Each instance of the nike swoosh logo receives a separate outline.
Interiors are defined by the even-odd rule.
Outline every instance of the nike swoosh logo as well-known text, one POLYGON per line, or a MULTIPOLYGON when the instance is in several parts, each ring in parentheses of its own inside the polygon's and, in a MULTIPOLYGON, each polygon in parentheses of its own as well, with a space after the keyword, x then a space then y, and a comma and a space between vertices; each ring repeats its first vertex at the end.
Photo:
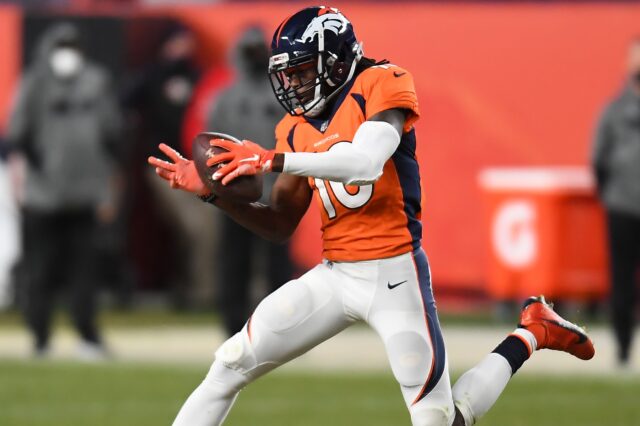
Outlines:
POLYGON ((246 158, 242 160, 239 161, 239 163, 245 162, 249 162, 258 161, 260 157, 259 156, 258 154, 254 154, 252 157, 246 158))
POLYGON ((402 284, 406 283, 408 281, 406 280, 395 284, 391 284, 388 282, 387 286, 390 290, 395 288, 402 284))
POLYGON ((406 74, 406 72, 402 72, 394 71, 393 73, 394 77, 400 77, 406 74))
POLYGON ((542 321, 557 325, 570 331, 577 335, 579 339, 577 343, 581 344, 587 341, 587 336, 573 324, 566 321, 562 322, 542 318, 542 321))

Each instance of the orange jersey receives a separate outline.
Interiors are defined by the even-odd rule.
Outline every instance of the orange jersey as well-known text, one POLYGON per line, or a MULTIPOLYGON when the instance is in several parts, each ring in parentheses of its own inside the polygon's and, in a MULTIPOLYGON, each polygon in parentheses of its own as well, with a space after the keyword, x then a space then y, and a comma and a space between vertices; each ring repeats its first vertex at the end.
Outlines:
POLYGON ((374 184, 354 186, 312 178, 308 179, 321 212, 323 240, 323 257, 333 261, 356 261, 385 258, 408 252, 420 245, 422 229, 420 220, 421 212, 421 195, 419 171, 415 154, 416 142, 413 124, 420 115, 412 75, 400 67, 389 64, 367 68, 349 82, 338 95, 328 119, 324 120, 286 115, 276 127, 277 152, 326 152, 338 143, 351 143, 360 124, 379 112, 394 108, 400 108, 408 110, 400 145, 391 158, 385 163, 382 176, 374 184))

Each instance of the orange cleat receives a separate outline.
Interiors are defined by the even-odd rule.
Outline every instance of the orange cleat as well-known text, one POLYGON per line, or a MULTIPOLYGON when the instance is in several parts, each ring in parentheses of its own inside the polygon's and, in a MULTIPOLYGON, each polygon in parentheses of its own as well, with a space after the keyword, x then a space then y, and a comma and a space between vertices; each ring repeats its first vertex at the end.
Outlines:
POLYGON ((537 348, 564 351, 577 357, 584 360, 589 360, 594 356, 595 352, 593 343, 584 330, 578 326, 560 317, 552 308, 552 304, 546 302, 543 295, 538 297, 531 297, 524 303, 520 319, 519 327, 529 330, 535 337, 537 341, 537 348))

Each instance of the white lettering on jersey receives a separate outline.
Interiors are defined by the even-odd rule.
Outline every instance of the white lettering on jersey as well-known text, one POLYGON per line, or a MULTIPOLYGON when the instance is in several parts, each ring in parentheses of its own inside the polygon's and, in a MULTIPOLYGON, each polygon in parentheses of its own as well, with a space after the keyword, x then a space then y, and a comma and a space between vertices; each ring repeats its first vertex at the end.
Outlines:
POLYGON ((339 133, 335 133, 322 139, 319 141, 314 143, 313 146, 316 147, 317 147, 325 143, 336 139, 339 138, 339 133))

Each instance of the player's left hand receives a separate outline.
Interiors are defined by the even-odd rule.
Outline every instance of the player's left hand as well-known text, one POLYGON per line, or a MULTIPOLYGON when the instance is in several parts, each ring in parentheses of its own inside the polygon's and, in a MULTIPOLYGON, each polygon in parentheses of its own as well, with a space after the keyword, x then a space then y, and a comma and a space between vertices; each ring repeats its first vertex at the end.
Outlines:
POLYGON ((209 190, 199 178, 194 162, 185 158, 177 151, 165 144, 161 143, 158 148, 172 161, 170 162, 151 156, 148 159, 148 163, 155 167, 156 174, 167 181, 171 188, 178 189, 193 193, 199 196, 211 194, 209 190))
POLYGON ((210 144, 224 149, 228 151, 214 156, 207 160, 207 166, 211 167, 220 163, 227 163, 216 171, 213 176, 214 180, 222 179, 222 184, 226 185, 234 179, 240 176, 247 175, 253 175, 270 172, 272 168, 272 164, 275 153, 273 150, 266 150, 256 143, 246 140, 245 139, 241 145, 224 139, 211 139, 210 144))

